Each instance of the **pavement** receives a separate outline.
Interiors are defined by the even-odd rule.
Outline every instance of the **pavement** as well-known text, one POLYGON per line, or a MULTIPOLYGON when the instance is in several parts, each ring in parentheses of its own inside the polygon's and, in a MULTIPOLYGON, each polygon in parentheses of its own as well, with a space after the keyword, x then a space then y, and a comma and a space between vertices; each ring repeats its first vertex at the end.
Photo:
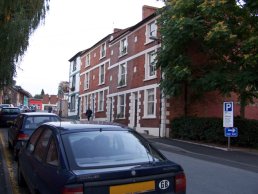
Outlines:
POLYGON ((221 163, 219 164, 227 165, 231 167, 234 167, 258 173, 258 149, 252 149, 236 147, 232 147, 228 148, 212 144, 205 144, 198 142, 194 142, 175 139, 167 138, 161 138, 143 134, 142 135, 146 138, 153 144, 160 149, 166 151, 172 152, 183 155, 212 162, 221 163))

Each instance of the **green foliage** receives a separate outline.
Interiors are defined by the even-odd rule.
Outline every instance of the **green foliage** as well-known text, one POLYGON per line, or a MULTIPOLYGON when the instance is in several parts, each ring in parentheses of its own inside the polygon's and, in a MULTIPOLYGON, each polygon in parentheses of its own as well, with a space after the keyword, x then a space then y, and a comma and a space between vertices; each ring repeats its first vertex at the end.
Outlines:
MULTIPOLYGON (((224 135, 223 120, 220 118, 207 118, 187 117, 175 118, 171 123, 171 132, 170 136, 173 138, 178 138, 188 140, 198 141, 210 143, 215 143, 220 144, 227 145, 227 139, 224 135)), ((252 120, 242 119, 237 116, 234 120, 234 126, 238 128, 239 137, 230 138, 232 145, 248 147, 253 147, 258 148, 258 121, 252 120)))
POLYGON ((5 85, 11 84, 16 72, 17 65, 21 59, 27 48, 29 44, 29 37, 39 24, 45 17, 46 12, 48 9, 48 4, 49 0, 21 0, 17 1, 11 0, 0 0, 0 63, 0 89, 5 85))
POLYGON ((157 57, 157 66, 160 67, 164 74, 164 78, 161 82, 161 87, 166 95, 176 96, 182 94, 182 86, 186 85, 199 95, 205 92, 215 90, 220 91, 222 95, 229 95, 233 92, 239 94, 239 99, 242 107, 253 101, 253 98, 257 98, 258 78, 258 55, 257 57, 258 49, 258 24, 257 15, 253 14, 247 5, 239 6, 235 0, 170 0, 166 2, 166 7, 160 10, 160 17, 158 21, 160 29, 160 35, 162 38, 162 47, 159 51, 157 57), (195 56, 200 56, 196 60, 195 56))

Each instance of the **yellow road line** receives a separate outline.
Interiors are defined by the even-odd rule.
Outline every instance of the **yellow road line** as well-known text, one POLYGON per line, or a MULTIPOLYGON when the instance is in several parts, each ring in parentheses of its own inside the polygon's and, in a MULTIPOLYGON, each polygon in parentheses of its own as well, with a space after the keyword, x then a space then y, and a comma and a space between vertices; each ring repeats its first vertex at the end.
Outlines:
POLYGON ((8 172, 9 178, 10 176, 9 180, 11 184, 11 188, 12 194, 17 194, 21 193, 19 192, 19 188, 17 182, 16 180, 15 182, 15 177, 13 167, 12 161, 13 163, 12 157, 10 153, 6 151, 6 147, 3 139, 4 139, 3 135, 0 131, 0 137, 1 143, 3 147, 3 160, 7 161, 6 162, 6 164, 8 172))

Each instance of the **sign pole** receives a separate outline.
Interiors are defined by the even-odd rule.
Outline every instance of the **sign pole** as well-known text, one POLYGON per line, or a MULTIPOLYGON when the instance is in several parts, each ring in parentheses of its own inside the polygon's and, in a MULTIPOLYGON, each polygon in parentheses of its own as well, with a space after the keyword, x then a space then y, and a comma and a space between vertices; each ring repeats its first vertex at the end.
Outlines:
POLYGON ((223 127, 225 127, 225 136, 228 137, 228 152, 230 149, 230 137, 233 135, 235 135, 235 129, 233 129, 234 125, 234 114, 233 103, 232 101, 230 102, 224 102, 223 105, 223 127))
POLYGON ((228 137, 228 151, 230 151, 230 137, 228 137))

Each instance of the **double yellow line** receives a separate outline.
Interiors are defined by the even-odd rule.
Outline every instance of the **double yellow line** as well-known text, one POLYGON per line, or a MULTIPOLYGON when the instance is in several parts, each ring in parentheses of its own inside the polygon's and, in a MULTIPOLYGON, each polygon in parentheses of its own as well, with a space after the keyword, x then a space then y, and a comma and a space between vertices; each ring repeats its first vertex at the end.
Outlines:
POLYGON ((5 175, 7 177, 7 181, 9 181, 9 183, 6 183, 12 188, 9 188, 10 192, 13 194, 20 194, 19 189, 16 179, 15 181, 15 176, 13 166, 14 166, 13 162, 14 162, 10 153, 7 151, 6 146, 4 141, 4 137, 2 131, 0 131, 0 142, 2 146, 3 158, 3 164, 4 168, 8 171, 4 171, 8 173, 9 174, 5 175))

